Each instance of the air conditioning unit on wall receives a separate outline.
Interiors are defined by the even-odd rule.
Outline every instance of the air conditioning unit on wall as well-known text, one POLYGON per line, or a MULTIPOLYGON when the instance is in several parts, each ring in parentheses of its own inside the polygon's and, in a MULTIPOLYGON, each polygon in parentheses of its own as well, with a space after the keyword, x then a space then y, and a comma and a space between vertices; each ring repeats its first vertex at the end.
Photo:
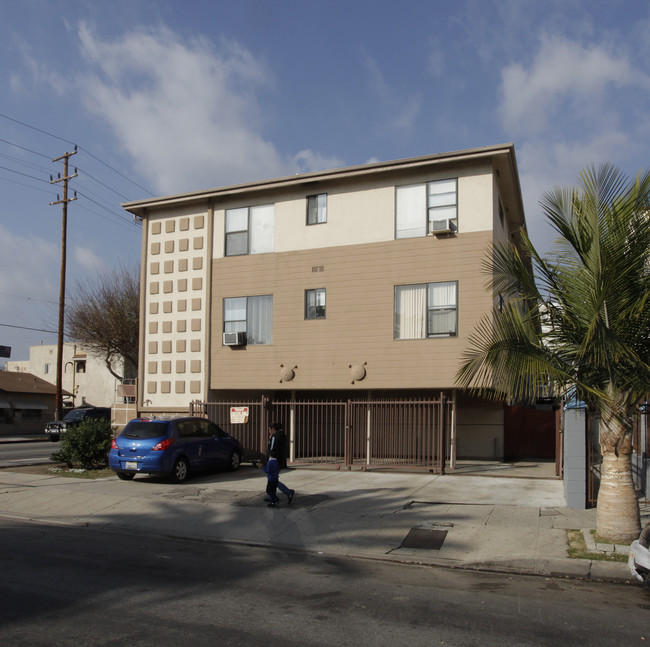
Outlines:
POLYGON ((456 231, 456 226, 455 222, 451 219, 442 219, 440 220, 432 220, 430 223, 430 235, 452 233, 456 231))
POLYGON ((246 345, 246 332, 223 332, 223 346, 239 346, 246 345))

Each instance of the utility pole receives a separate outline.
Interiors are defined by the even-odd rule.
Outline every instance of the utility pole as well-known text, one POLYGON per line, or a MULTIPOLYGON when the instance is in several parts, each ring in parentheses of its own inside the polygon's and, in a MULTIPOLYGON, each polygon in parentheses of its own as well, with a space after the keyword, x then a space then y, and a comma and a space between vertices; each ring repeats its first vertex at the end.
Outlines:
POLYGON ((77 199, 76 192, 73 198, 68 198, 68 181, 77 176, 77 168, 73 175, 68 175, 68 163, 71 156, 77 153, 77 145, 73 153, 67 153, 51 161, 55 162, 63 160, 64 164, 63 178, 60 173, 56 179, 50 176, 50 184, 63 183, 63 198, 59 199, 58 194, 56 203, 51 201, 50 205, 62 204, 62 230, 61 253, 60 288, 58 322, 57 364, 55 402, 55 420, 59 420, 63 409, 62 400, 62 383, 63 349, 64 318, 65 304, 66 258, 67 222, 67 203, 77 199))

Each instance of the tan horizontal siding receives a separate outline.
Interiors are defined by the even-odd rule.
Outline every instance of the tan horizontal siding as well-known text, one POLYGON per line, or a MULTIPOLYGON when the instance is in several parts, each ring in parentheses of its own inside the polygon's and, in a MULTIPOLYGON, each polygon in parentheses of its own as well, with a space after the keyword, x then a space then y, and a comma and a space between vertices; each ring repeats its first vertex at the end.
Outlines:
POLYGON ((477 233, 447 239, 421 238, 362 245, 215 259, 212 268, 212 336, 210 385, 212 389, 318 389, 443 388, 453 386, 460 356, 467 342, 467 337, 480 315, 492 307, 492 298, 484 289, 485 278, 481 268, 490 235, 477 233), (393 340, 394 285, 456 280, 459 284, 459 337, 416 340, 393 340), (274 299, 273 345, 235 349, 221 346, 223 297, 253 296, 273 293, 274 299), (326 320, 304 320, 304 290, 327 288, 326 320), (352 385, 349 366, 366 362, 367 378, 352 385), (279 383, 281 365, 298 367, 294 381, 279 383), (323 271, 312 272, 312 267, 322 267, 323 271))

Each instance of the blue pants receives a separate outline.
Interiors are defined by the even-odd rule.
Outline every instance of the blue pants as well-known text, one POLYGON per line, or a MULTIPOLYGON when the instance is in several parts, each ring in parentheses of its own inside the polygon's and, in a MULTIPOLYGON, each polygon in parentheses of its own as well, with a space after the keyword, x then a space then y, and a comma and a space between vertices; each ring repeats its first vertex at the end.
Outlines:
POLYGON ((276 492, 278 488, 283 494, 289 498, 291 491, 289 488, 277 479, 268 479, 266 489, 267 498, 271 501, 277 503, 279 499, 278 498, 276 492))
POLYGON ((278 499, 276 492, 278 488, 285 496, 289 497, 291 490, 279 481, 279 471, 278 462, 275 458, 271 458, 263 468, 268 478, 266 489, 267 498, 272 502, 277 503, 278 499))

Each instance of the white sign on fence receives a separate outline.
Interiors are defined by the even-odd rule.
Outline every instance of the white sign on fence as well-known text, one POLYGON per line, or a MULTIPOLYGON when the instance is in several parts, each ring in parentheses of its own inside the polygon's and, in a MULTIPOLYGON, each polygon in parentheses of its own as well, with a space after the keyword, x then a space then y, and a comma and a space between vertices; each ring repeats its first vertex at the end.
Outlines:
POLYGON ((230 407, 230 422, 233 424, 244 424, 248 422, 249 408, 247 407, 230 407))

